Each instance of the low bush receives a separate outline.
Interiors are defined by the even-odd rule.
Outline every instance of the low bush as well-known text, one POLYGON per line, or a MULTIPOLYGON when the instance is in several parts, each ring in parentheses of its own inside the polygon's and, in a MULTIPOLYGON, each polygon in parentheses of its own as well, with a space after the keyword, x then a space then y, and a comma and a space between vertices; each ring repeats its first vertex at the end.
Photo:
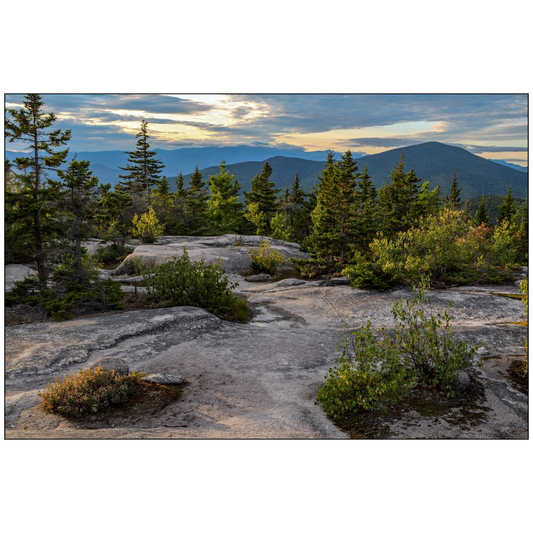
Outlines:
POLYGON ((371 260, 364 254, 356 251, 353 256, 351 262, 342 272, 342 274, 349 277, 351 285, 357 288, 366 290, 373 289, 383 291, 390 287, 394 283, 394 278, 389 274, 385 273, 381 267, 376 262, 371 260))
POLYGON ((429 278, 432 282, 462 284, 476 282, 499 283, 511 278, 509 268, 515 264, 518 258, 518 247, 515 227, 506 222, 494 230, 483 224, 474 228, 462 212, 449 208, 445 208, 435 214, 422 219, 419 226, 389 237, 380 234, 369 246, 369 252, 364 256, 357 252, 344 272, 349 276, 352 284, 359 288, 369 288, 382 289, 393 284, 409 283, 415 285, 425 278, 429 278))
POLYGON ((55 383, 48 385, 44 391, 39 393, 42 407, 48 412, 75 419, 99 412, 112 406, 124 403, 135 394, 139 378, 136 374, 125 376, 120 375, 113 371, 106 371, 101 367, 93 369, 80 370, 78 373, 64 378, 61 382, 57 377, 55 383))
POLYGON ((351 333, 351 343, 346 342, 339 363, 329 370, 324 384, 318 391, 316 403, 322 406, 326 413, 336 420, 347 419, 360 412, 385 408, 390 403, 401 399, 414 387, 421 385, 440 386, 452 397, 451 384, 458 372, 471 366, 478 347, 471 347, 462 341, 452 338, 449 312, 432 311, 427 305, 428 301, 423 290, 418 290, 413 298, 395 304, 392 313, 396 324, 390 333, 382 332, 381 339, 372 331, 370 322, 364 327, 351 333))
POLYGON ((314 279, 321 275, 328 273, 328 267, 323 263, 315 259, 297 259, 293 258, 289 260, 294 264, 299 276, 304 279, 314 279))
POLYGON ((150 206, 147 213, 144 213, 140 216, 135 214, 132 221, 133 226, 132 231, 132 235, 141 239, 143 243, 151 243, 155 242, 156 238, 164 234, 164 225, 160 223, 154 211, 152 206, 150 206))
POLYGON ((133 251, 133 248, 119 245, 114 243, 110 245, 103 248, 98 249, 95 254, 96 259, 100 262, 105 265, 113 264, 121 262, 133 251))
POLYGON ((435 311, 429 306, 429 302, 423 289, 417 289, 413 298, 408 299, 404 302, 395 302, 392 312, 395 321, 394 336, 394 341, 396 348, 403 357, 405 362, 414 378, 421 384, 440 386, 450 392, 452 383, 458 371, 472 366, 475 354, 479 346, 470 346, 463 341, 452 338, 451 323, 451 317, 448 310, 440 311, 435 311))
POLYGON ((261 273, 267 273, 271 275, 275 275, 279 266, 284 263, 284 256, 276 249, 272 249, 270 243, 265 240, 261 240, 259 249, 255 250, 251 250, 248 254, 251 260, 251 267, 254 272, 261 273))
POLYGON ((403 398, 411 387, 406 367, 402 364, 390 338, 386 334, 380 342, 371 329, 370 321, 366 326, 351 333, 350 342, 345 340, 344 347, 339 363, 329 370, 324 384, 318 391, 316 403, 322 406, 324 410, 329 416, 338 421, 349 418, 355 414, 380 408, 384 410, 389 402, 403 398))
POLYGON ((15 283, 15 287, 10 291, 6 293, 5 300, 6 306, 25 305, 38 307, 47 315, 59 321, 72 318, 77 314, 107 310, 119 310, 124 309, 124 294, 120 288, 120 284, 112 280, 96 281, 90 284, 77 284, 64 280, 60 274, 51 288, 43 289, 39 286, 38 278, 29 278, 15 283))
POLYGON ((189 306, 200 307, 212 313, 219 315, 226 315, 235 304, 236 298, 231 291, 237 284, 230 281, 220 263, 206 264, 204 260, 198 261, 192 261, 185 249, 183 254, 164 263, 147 269, 144 274, 144 281, 150 294, 156 298, 165 306, 189 306))

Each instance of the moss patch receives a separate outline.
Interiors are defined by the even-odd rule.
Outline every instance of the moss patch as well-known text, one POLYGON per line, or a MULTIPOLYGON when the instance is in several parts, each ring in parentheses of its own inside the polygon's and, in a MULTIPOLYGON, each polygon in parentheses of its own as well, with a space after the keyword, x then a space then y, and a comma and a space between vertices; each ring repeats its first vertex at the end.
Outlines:
POLYGON ((404 401, 388 407, 383 411, 375 411, 362 413, 338 422, 338 427, 355 439, 386 439, 392 436, 391 424, 403 421, 407 426, 412 423, 410 415, 414 412, 425 418, 443 421, 454 426, 464 429, 477 426, 485 422, 490 408, 484 406, 485 394, 482 384, 473 378, 469 388, 465 393, 455 398, 447 398, 445 394, 434 387, 418 387, 412 390, 404 401))

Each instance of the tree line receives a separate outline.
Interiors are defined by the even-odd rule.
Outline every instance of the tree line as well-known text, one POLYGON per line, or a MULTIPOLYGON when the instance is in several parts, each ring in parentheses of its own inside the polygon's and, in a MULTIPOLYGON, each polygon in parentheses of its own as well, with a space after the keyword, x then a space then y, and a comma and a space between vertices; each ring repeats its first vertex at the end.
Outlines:
MULTIPOLYGON (((35 262, 40 285, 45 287, 51 268, 71 256, 75 282, 82 282, 85 274, 82 242, 93 236, 109 243, 119 255, 133 235, 148 243, 164 233, 172 235, 256 234, 299 243, 312 259, 300 265, 303 275, 347 273, 356 286, 378 288, 398 279, 387 270, 394 262, 412 260, 401 247, 409 243, 423 255, 430 255, 428 234, 444 224, 454 225, 449 236, 454 243, 481 235, 488 245, 483 248, 485 256, 495 255, 494 247, 506 248, 508 265, 525 262, 527 254, 527 201, 516 209, 510 188, 501 206, 497 225, 492 229, 482 200, 474 216, 470 218, 468 202, 461 202, 458 178, 454 173, 450 192, 443 199, 439 187, 432 189, 412 171, 405 168, 403 156, 390 174, 387 183, 377 190, 366 168, 360 171, 349 150, 338 159, 330 152, 317 183, 309 193, 304 192, 296 173, 293 183, 282 191, 271 181, 272 167, 266 161, 261 172, 252 179, 250 191, 243 191, 244 202, 241 197, 241 186, 222 160, 216 174, 204 178, 197 165, 186 186, 182 173, 176 179, 176 190, 171 192, 169 179, 163 175, 164 166, 150 147, 147 121, 142 121, 134 150, 128 152, 128 161, 115 186, 101 184, 90 168, 90 162, 73 158, 65 169, 71 132, 53 128, 56 117, 43 111, 44 102, 38 94, 28 94, 20 110, 9 110, 5 123, 5 132, 8 142, 21 141, 31 150, 6 165, 6 258, 8 262, 35 262)), ((429 267, 421 265, 422 273, 429 267)))

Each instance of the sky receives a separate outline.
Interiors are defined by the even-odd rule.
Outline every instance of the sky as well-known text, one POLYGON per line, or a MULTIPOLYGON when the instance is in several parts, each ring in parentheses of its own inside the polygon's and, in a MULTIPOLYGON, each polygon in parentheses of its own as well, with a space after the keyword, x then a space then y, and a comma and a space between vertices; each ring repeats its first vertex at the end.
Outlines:
MULTIPOLYGON (((254 94, 250 95, 180 94, 44 94, 45 110, 57 114, 56 127, 72 130, 72 139, 69 145, 73 151, 130 150, 135 147, 135 136, 143 119, 147 121, 151 147, 169 150, 184 147, 241 145, 270 146, 280 148, 301 148, 307 151, 330 149, 341 153, 348 148, 357 153, 370 154, 429 141, 437 141, 465 148, 482 157, 527 166, 527 94, 408 95, 314 94, 254 94)), ((7 109, 21 108, 24 95, 6 94, 5 100, 7 109)), ((6 143, 8 150, 25 150, 24 144, 6 143)))

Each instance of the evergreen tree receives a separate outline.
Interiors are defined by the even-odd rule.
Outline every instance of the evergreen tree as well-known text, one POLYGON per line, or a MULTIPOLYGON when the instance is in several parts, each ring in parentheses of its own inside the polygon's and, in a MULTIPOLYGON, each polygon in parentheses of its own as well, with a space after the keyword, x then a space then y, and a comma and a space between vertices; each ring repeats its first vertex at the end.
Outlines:
POLYGON ((244 192, 245 200, 246 205, 254 204, 258 205, 259 212, 264 213, 268 229, 271 218, 275 215, 276 211, 277 201, 276 196, 280 191, 270 179, 272 172, 272 168, 268 161, 264 165, 262 171, 252 179, 250 192, 244 192))
POLYGON ((473 223, 476 228, 482 224, 489 225, 489 217, 485 207, 485 197, 483 196, 480 201, 478 208, 473 218, 473 223))
POLYGON ((196 165, 194 172, 190 178, 189 185, 185 199, 185 211, 189 232, 193 234, 205 233, 208 227, 207 210, 207 204, 208 192, 205 187, 202 174, 196 165))
POLYGON ((111 184, 103 184, 100 187, 99 204, 95 217, 98 219, 99 229, 98 236, 105 242, 112 242, 118 249, 124 249, 127 238, 129 234, 131 222, 133 215, 133 201, 130 195, 119 185, 115 185, 114 191, 111 191, 111 184))
POLYGON ((429 181, 424 181, 421 185, 418 199, 419 211, 419 217, 424 217, 430 215, 435 215, 439 211, 440 203, 440 186, 438 185, 432 190, 429 189, 429 181))
POLYGON ((386 236, 390 236, 398 232, 406 230, 415 225, 420 217, 424 214, 424 205, 420 203, 419 199, 420 187, 420 181, 413 169, 406 173, 404 169, 404 156, 403 152, 397 167, 393 168, 389 177, 390 182, 382 186, 379 192, 380 225, 382 230, 386 236))
POLYGON ((511 222, 516 215, 517 211, 514 200, 512 196, 512 190, 510 186, 499 209, 498 224, 501 225, 505 221, 511 222))
POLYGON ((460 197, 460 193, 462 189, 459 189, 457 183, 457 175, 454 170, 453 176, 452 183, 450 191, 450 195, 445 197, 445 204, 453 209, 457 209, 460 205, 461 202, 460 197))
POLYGON ((346 264, 350 246, 354 241, 355 234, 354 227, 354 215, 353 208, 356 196, 356 180, 357 166, 349 149, 342 157, 340 161, 336 162, 332 152, 328 154, 325 167, 319 179, 317 199, 317 204, 311 215, 312 225, 310 240, 314 256, 320 261, 324 262, 330 266, 346 264))
MULTIPOLYGON (((174 201, 174 196, 170 191, 170 184, 166 176, 162 176, 162 177, 157 184, 153 192, 152 205, 157 217, 166 228, 171 228, 170 233, 178 228, 173 226, 174 219, 180 215, 175 213, 175 212, 180 210, 176 208, 174 201)), ((179 230, 175 233, 180 233, 179 230)))
MULTIPOLYGON (((29 233, 29 241, 28 246, 37 266, 38 275, 41 286, 46 286, 46 256, 45 245, 53 237, 53 228, 49 227, 47 213, 51 205, 47 200, 47 185, 44 181, 49 170, 56 170, 66 160, 68 149, 54 152, 54 148, 65 146, 71 137, 71 130, 49 130, 57 119, 53 113, 47 114, 42 111, 44 104, 39 94, 29 94, 24 98, 23 109, 7 111, 12 119, 5 119, 5 135, 9 142, 20 141, 28 144, 32 154, 15 158, 14 166, 21 172, 14 174, 22 185, 21 190, 6 197, 7 201, 16 206, 12 213, 20 230, 29 233)), ((20 240, 24 235, 18 235, 20 240)))
POLYGON ((372 179, 368 172, 368 166, 366 165, 362 174, 358 176, 354 207, 355 213, 354 236, 354 245, 357 250, 362 251, 366 251, 370 242, 374 239, 377 231, 377 192, 372 179))
POLYGON ((240 185, 233 174, 230 174, 227 170, 224 159, 219 166, 219 173, 209 177, 209 181, 210 195, 207 201, 207 213, 209 218, 212 222, 215 229, 220 232, 225 233, 237 232, 240 228, 242 224, 242 205, 239 198, 240 185))
POLYGON ((66 171, 60 170, 56 171, 60 180, 52 185, 59 190, 59 203, 63 220, 65 224, 65 236, 73 243, 76 266, 73 282, 79 284, 87 282, 87 272, 85 272, 82 263, 82 241, 90 236, 90 232, 94 219, 95 212, 97 208, 97 192, 99 181, 97 177, 93 175, 89 168, 90 164, 88 161, 81 161, 73 160, 66 171))
POLYGON ((156 152, 151 150, 148 141, 149 136, 147 132, 148 124, 144 119, 141 124, 141 130, 136 136, 137 139, 136 150, 131 152, 126 152, 129 156, 128 160, 129 164, 125 167, 119 167, 120 169, 128 172, 128 174, 120 175, 121 180, 121 184, 125 186, 132 195, 145 193, 148 205, 151 205, 151 188, 159 182, 161 172, 164 167, 160 160, 155 158, 156 152))

